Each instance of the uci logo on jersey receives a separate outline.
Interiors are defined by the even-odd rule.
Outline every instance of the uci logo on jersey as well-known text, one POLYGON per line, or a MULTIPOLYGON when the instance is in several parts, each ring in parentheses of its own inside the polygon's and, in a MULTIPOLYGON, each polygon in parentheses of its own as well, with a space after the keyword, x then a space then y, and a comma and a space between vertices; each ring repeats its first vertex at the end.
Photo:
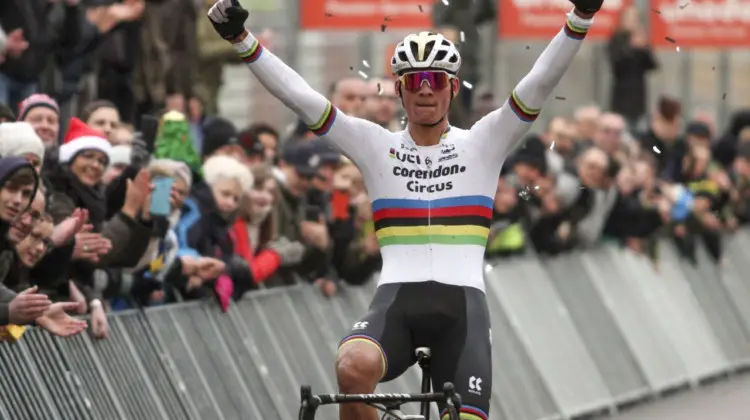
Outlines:
POLYGON ((442 144, 441 151, 442 154, 445 155, 449 154, 455 150, 455 144, 442 144))
POLYGON ((409 154, 399 151, 397 151, 392 147, 389 152, 389 156, 393 159, 400 160, 402 162, 416 164, 418 165, 421 164, 421 158, 417 155, 413 155, 409 154))

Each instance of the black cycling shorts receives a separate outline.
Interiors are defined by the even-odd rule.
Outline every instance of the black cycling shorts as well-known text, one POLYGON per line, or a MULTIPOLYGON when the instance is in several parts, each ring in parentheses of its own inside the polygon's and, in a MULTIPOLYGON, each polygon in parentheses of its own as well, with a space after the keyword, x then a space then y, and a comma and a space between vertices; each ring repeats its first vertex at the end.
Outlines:
MULTIPOLYGON (((341 341, 339 348, 351 342, 367 342, 377 346, 383 358, 383 376, 380 382, 386 382, 397 378, 416 362, 415 350, 419 347, 431 348, 430 371, 434 391, 440 392, 445 382, 452 382, 462 398, 461 418, 472 420, 487 420, 489 412, 492 380, 490 320, 484 292, 475 288, 448 285, 432 281, 427 282, 386 284, 379 286, 367 314, 352 326, 351 334, 341 341)), ((445 407, 440 404, 441 416, 445 407)))

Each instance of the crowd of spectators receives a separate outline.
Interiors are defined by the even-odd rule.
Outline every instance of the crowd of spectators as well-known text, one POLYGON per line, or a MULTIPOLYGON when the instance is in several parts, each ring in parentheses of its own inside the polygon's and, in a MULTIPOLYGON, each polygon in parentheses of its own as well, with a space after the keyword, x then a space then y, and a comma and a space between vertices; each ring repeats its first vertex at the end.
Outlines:
MULTIPOLYGON (((108 335, 107 312, 194 299, 217 298, 224 310, 250 290, 309 282, 327 296, 336 295, 339 283, 360 284, 369 280, 381 264, 370 203, 360 172, 349 160, 312 134, 302 122, 289 137, 260 121, 240 130, 229 120, 214 115, 216 80, 202 81, 191 63, 204 63, 213 75, 227 53, 225 46, 199 49, 183 31, 201 34, 201 10, 210 4, 183 0, 105 2, 69 0, 11 0, 0 3, 0 236, 0 325, 35 323, 59 335, 71 334, 86 326, 65 313, 89 314, 92 333, 101 339, 108 335), (180 26, 165 23, 165 3, 180 26)), ((532 252, 553 255, 611 240, 656 259, 655 238, 671 237, 686 259, 696 261, 695 246, 701 240, 718 263, 722 259, 721 234, 750 221, 750 111, 736 112, 726 133, 716 133, 715 122, 704 116, 688 119, 677 100, 663 96, 649 115, 642 115, 646 103, 613 114, 592 105, 579 107, 573 115, 553 117, 539 135, 530 134, 505 165, 497 186, 494 215, 487 248, 488 259, 532 252)), ((402 130, 398 98, 390 79, 348 77, 337 81, 327 93, 333 105, 346 114, 365 118, 391 130, 402 130)), ((617 33, 610 47, 614 67, 631 68, 640 63, 636 80, 657 65, 643 43, 626 30, 617 33)), ((500 105, 490 93, 460 100, 470 106, 464 127, 500 105)))

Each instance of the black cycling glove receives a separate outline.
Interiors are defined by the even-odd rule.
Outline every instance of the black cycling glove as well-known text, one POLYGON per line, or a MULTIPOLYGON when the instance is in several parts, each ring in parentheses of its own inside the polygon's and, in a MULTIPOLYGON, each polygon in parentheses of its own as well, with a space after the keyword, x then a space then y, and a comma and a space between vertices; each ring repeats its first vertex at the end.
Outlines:
POLYGON ((221 0, 211 8, 220 7, 219 3, 222 3, 227 6, 223 14, 228 21, 216 23, 215 18, 214 10, 210 11, 208 16, 217 33, 224 39, 230 41, 241 35, 245 30, 244 24, 250 13, 242 7, 237 0, 221 0))
POLYGON ((604 0, 570 0, 574 5, 576 9, 583 13, 588 14, 597 13, 601 8, 604 0))

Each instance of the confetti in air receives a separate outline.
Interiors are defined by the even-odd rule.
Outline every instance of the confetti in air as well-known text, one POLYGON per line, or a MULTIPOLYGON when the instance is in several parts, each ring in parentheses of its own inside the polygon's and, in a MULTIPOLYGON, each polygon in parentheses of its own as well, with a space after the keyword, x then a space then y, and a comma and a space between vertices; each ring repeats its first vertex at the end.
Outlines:
POLYGON ((471 90, 472 88, 473 90, 473 85, 470 83, 466 81, 463 81, 462 83, 465 88, 466 86, 466 88, 471 90))
POLYGON ((465 42, 465 33, 466 32, 462 31, 460 33, 460 42, 463 43, 465 42))
POLYGON ((362 60, 362 63, 364 67, 369 68, 370 68, 370 66, 367 60, 362 60))
POLYGON ((384 19, 385 22, 389 22, 392 21, 391 17, 389 16, 385 16, 384 19))
POLYGON ((527 50, 531 49, 530 48, 530 46, 526 45, 525 48, 527 50))
POLYGON ((652 9, 653 12, 657 14, 661 14, 661 13, 660 11, 656 9, 652 9))
POLYGON ((661 151, 655 146, 653 146, 652 149, 656 154, 661 154, 661 151))
POLYGON ((562 100, 562 101, 566 100, 566 98, 562 96, 556 96, 555 99, 558 100, 562 100))
POLYGON ((535 190, 539 190, 540 189, 540 185, 539 187, 538 185, 534 187, 535 190))
POLYGON ((723 93, 722 98, 722 100, 725 100, 727 95, 726 93, 723 93))
POLYGON ((442 0, 442 2, 445 6, 449 6, 449 1, 447 0, 442 0))
POLYGON ((680 48, 678 45, 676 48, 677 53, 678 52, 680 52, 680 48))
POLYGON ((358 71, 358 73, 362 78, 367 79, 368 79, 368 75, 363 71, 359 70, 361 71, 358 71))
POLYGON ((679 7, 681 10, 686 8, 690 3, 691 2, 688 2, 683 5, 680 5, 679 7))
POLYGON ((423 7, 422 5, 418 5, 419 10, 420 12, 424 12, 423 7))
POLYGON ((671 43, 676 43, 676 40, 672 38, 668 37, 665 37, 665 40, 671 43))
POLYGON ((555 145, 555 141, 553 141, 550 146, 550 150, 554 150, 555 145))
POLYGON ((351 71, 355 70, 354 69, 353 66, 350 66, 349 69, 351 71))
POLYGON ((325 16, 328 17, 333 17, 333 14, 331 13, 325 13, 325 16))
POLYGON ((378 93, 378 95, 382 95, 384 92, 384 90, 381 84, 379 82, 377 85, 378 93))
POLYGON ((381 24, 381 32, 385 32, 387 27, 385 24, 381 24))
POLYGON ((712 69, 712 71, 715 71, 715 68, 717 67, 713 66, 712 69))
POLYGON ((519 198, 520 198, 526 201, 530 200, 532 194, 530 189, 528 186, 524 186, 518 193, 519 198))

